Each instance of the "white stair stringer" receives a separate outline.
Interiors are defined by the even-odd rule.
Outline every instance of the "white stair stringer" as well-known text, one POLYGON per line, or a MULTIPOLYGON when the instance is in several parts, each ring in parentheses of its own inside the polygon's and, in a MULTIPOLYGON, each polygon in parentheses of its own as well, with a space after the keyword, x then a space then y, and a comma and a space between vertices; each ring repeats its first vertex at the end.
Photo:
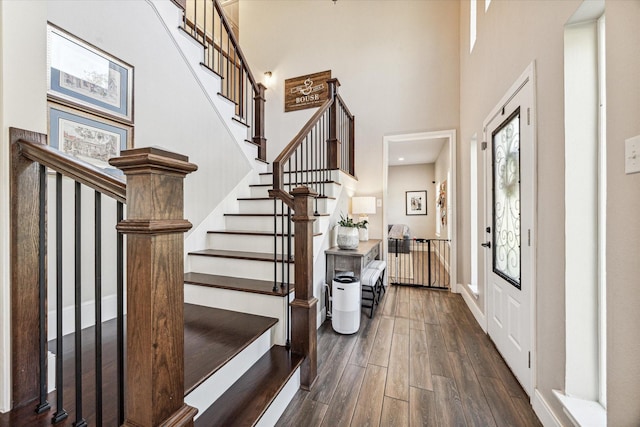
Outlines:
POLYGON ((173 40, 175 45, 200 86, 207 99, 213 106, 227 130, 237 143, 250 165, 259 172, 267 172, 267 164, 256 160, 258 147, 245 141, 248 137, 247 127, 232 119, 235 115, 235 107, 232 102, 218 94, 221 90, 221 81, 220 77, 205 67, 201 65, 204 57, 204 47, 183 30, 180 26, 182 19, 182 11, 171 0, 145 0, 153 8, 166 30, 173 40))
POLYGON ((195 419, 214 403, 218 398, 259 360, 273 345, 273 329, 279 325, 279 322, 244 349, 186 396, 185 397, 185 403, 198 409, 195 419))

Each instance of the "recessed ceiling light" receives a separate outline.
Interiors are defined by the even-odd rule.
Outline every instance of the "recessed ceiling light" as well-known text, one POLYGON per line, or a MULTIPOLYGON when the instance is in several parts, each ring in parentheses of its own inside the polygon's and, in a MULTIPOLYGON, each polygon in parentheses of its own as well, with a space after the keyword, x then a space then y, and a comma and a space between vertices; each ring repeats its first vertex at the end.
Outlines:
POLYGON ((398 161, 403 161, 406 159, 404 157, 400 157, 399 156, 398 161))

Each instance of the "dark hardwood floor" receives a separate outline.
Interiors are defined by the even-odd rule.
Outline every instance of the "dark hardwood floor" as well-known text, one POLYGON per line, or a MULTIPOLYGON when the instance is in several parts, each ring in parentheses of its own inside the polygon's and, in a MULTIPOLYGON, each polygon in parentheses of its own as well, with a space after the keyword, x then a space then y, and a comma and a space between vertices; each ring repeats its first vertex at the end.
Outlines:
POLYGON ((309 392, 300 389, 276 425, 283 426, 483 426, 541 426, 529 403, 528 398, 487 336, 483 332, 459 295, 426 289, 392 286, 387 292, 371 320, 363 312, 359 333, 352 335, 339 335, 332 330, 330 322, 325 322, 318 331, 318 380, 309 392))

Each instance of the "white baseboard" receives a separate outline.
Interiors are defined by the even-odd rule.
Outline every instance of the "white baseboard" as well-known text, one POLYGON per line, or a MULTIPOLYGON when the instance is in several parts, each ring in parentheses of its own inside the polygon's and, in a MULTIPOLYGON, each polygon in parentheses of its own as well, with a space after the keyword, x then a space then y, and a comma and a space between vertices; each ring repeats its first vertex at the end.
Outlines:
POLYGON ((476 320, 483 330, 485 332, 487 332, 487 324, 486 317, 479 306, 478 306, 476 297, 470 294, 469 289, 464 285, 458 283, 458 289, 468 307, 474 316, 476 320))
MULTIPOLYGON (((117 295, 110 295, 102 298, 102 321, 104 322, 116 318, 117 314, 117 295)), ((95 325, 95 300, 85 302, 81 304, 81 328, 84 329, 95 325)), ((65 335, 75 332, 75 306, 68 306, 63 309, 62 320, 63 318, 63 329, 62 334, 65 335)), ((56 339, 56 320, 57 310, 52 310, 48 312, 48 340, 56 339)), ((125 315, 126 313, 126 306, 125 307, 125 315)))
POLYGON ((556 416, 549 405, 545 399, 540 393, 538 389, 534 389, 534 395, 532 401, 532 406, 534 411, 538 417, 543 426, 548 427, 562 427, 562 423, 560 421, 556 416))

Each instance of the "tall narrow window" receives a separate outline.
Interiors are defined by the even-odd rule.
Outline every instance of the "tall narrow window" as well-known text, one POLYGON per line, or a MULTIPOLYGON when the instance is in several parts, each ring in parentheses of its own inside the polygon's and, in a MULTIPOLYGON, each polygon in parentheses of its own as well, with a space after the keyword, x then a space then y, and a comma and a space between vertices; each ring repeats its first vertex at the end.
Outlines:
POLYGON ((604 19, 604 1, 595 0, 584 2, 565 26, 564 34, 565 132, 565 322, 566 334, 565 387, 555 393, 572 417, 581 424, 588 419, 595 425, 606 425, 606 303, 605 299, 606 277, 606 157, 605 126, 606 118, 604 19), (588 413, 582 409, 586 400, 597 411, 588 413))
POLYGON ((471 201, 470 205, 471 211, 471 262, 471 283, 468 285, 476 298, 478 294, 478 252, 481 248, 478 243, 478 184, 480 181, 478 174, 478 148, 477 137, 475 134, 470 143, 470 195, 471 201))
POLYGON ((470 3, 470 53, 472 52, 476 41, 477 23, 477 0, 471 0, 470 3))

